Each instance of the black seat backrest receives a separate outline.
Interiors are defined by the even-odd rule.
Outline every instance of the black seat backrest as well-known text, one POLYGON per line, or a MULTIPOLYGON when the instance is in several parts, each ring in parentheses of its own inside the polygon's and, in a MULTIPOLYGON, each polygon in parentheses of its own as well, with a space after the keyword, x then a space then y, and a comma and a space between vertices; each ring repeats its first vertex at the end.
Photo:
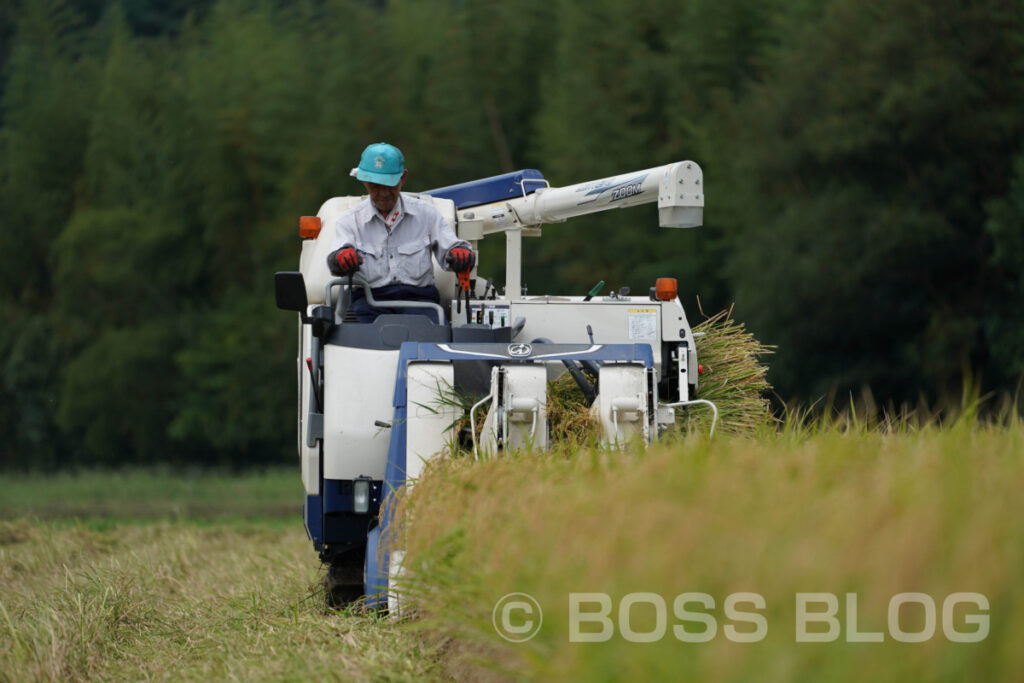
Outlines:
POLYGON ((328 344, 378 350, 398 350, 405 341, 442 343, 451 341, 451 330, 445 325, 434 324, 427 316, 411 314, 383 314, 371 323, 358 323, 346 322, 337 326, 327 341, 328 344))

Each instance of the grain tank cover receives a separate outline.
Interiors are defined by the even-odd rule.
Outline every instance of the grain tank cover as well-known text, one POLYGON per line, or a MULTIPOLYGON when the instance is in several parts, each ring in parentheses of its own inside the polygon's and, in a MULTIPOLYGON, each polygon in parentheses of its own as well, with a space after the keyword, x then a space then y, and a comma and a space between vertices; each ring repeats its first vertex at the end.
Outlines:
POLYGON ((523 169, 518 171, 430 190, 423 193, 429 195, 453 200, 457 209, 503 201, 530 194, 539 189, 548 185, 541 172, 535 169, 523 169))

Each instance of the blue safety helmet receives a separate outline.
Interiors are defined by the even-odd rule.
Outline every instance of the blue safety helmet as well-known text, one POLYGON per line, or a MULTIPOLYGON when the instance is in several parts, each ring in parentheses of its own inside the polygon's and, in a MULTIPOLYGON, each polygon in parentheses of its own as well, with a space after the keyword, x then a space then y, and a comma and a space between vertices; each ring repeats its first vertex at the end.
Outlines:
POLYGON ((404 158, 400 150, 396 147, 387 143, 381 142, 368 145, 363 152, 358 167, 352 169, 350 174, 359 180, 394 187, 400 182, 404 171, 404 158))

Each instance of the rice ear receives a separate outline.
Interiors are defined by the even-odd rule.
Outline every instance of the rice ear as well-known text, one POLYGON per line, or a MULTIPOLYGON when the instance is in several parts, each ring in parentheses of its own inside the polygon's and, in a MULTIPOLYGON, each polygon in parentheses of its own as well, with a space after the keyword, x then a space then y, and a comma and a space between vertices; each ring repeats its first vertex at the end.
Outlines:
MULTIPOLYGON (((696 338, 698 363, 704 368, 698 379, 697 397, 714 402, 719 410, 719 421, 716 430, 722 433, 754 437, 765 424, 775 422, 767 396, 772 387, 767 379, 768 367, 760 361, 761 357, 773 353, 775 347, 762 344, 740 323, 732 320, 732 308, 711 315, 692 329, 695 334, 704 334, 696 338)), ((710 412, 695 409, 688 412, 686 429, 705 428, 711 418, 710 412)))

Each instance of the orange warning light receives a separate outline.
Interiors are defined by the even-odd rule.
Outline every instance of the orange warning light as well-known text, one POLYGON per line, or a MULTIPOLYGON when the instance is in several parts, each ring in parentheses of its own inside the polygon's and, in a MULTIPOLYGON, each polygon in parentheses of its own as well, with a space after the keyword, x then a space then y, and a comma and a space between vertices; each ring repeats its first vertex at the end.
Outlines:
POLYGON ((304 239, 316 239, 320 233, 322 225, 321 219, 317 216, 301 216, 299 223, 299 234, 304 239))
POLYGON ((655 295, 658 300, 668 301, 676 299, 678 288, 676 278, 659 278, 656 280, 655 295))

